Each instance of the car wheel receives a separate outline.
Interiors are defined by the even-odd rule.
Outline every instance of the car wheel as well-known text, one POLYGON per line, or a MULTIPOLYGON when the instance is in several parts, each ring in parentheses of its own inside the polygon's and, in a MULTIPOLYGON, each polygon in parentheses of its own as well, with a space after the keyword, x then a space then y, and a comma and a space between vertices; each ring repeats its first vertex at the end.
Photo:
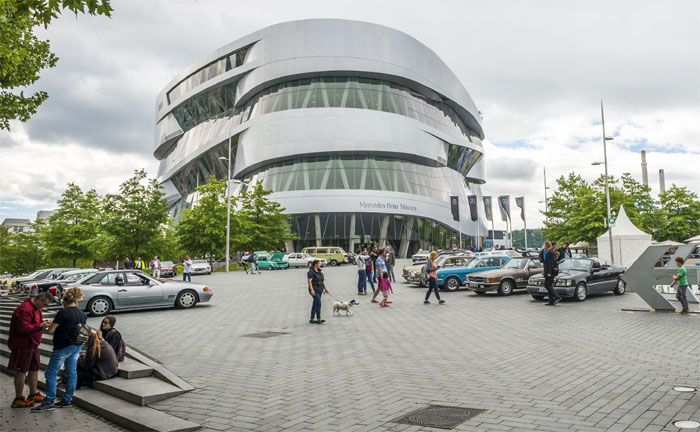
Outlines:
POLYGON ((538 301, 542 301, 544 298, 544 296, 538 295, 532 295, 533 300, 538 301))
POLYGON ((329 264, 333 267, 338 266, 338 262, 335 260, 331 260, 329 264))
POLYGON ((626 289, 626 284, 622 279, 618 279, 616 287, 613 292, 616 295, 622 295, 625 293, 626 289))
POLYGON ((175 303, 176 307, 182 309, 186 309, 191 308, 195 306, 197 302, 197 295, 194 291, 190 290, 184 290, 179 293, 176 299, 175 303))
POLYGON ((498 294, 502 296, 507 296, 512 294, 513 290, 513 281, 507 279, 502 281, 498 289, 498 294))
POLYGON ((455 291, 459 290, 461 283, 459 279, 459 278, 452 276, 446 279, 443 285, 444 289, 448 291, 455 291))
POLYGON ((587 297, 587 288, 585 283, 581 282, 576 286, 576 287, 574 295, 574 299, 579 302, 585 301, 587 297))
POLYGON ((87 311, 89 315, 95 317, 99 316, 103 316, 107 314, 112 310, 113 306, 111 300, 107 297, 101 296, 92 298, 87 305, 87 311))
POLYGON ((207 275, 211 275, 211 271, 210 270, 207 274, 207 275))

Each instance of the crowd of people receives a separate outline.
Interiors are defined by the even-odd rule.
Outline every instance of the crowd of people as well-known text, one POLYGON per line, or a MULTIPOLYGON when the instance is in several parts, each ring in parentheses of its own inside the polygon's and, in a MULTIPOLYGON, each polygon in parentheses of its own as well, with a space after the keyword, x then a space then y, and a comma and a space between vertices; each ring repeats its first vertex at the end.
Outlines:
POLYGON ((118 363, 124 359, 126 351, 126 345, 119 331, 115 329, 116 320, 115 316, 107 316, 103 319, 100 330, 91 329, 86 325, 87 315, 77 306, 84 296, 80 288, 70 288, 64 292, 61 301, 63 308, 57 312, 53 320, 43 319, 42 309, 54 301, 53 296, 47 292, 40 292, 22 302, 13 312, 10 323, 8 342, 10 357, 8 368, 14 375, 15 398, 10 406, 14 408, 30 408, 37 412, 72 406, 75 388, 91 385, 94 381, 109 379, 118 374, 118 363), (41 366, 39 348, 44 330, 52 334, 53 351, 45 372, 46 391, 43 395, 37 388, 39 370, 41 366), (65 392, 61 399, 56 401, 59 373, 62 368, 65 376, 65 392), (29 394, 24 396, 25 382, 29 388, 29 394))

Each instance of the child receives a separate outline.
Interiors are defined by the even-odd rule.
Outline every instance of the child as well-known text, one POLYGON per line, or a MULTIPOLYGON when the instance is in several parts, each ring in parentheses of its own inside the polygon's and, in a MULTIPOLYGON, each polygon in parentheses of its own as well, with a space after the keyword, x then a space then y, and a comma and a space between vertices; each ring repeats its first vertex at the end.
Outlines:
POLYGON ((391 285, 391 281, 389 278, 388 272, 384 271, 381 277, 378 282, 380 288, 383 295, 383 299, 380 303, 380 307, 388 307, 390 302, 389 299, 389 295, 390 291, 393 295, 393 290, 391 285))
POLYGON ((673 280, 670 286, 672 287, 677 284, 678 286, 677 290, 676 297, 682 304, 682 309, 680 313, 682 315, 687 315, 689 310, 686 291, 689 287, 687 276, 687 270, 683 267, 684 263, 684 258, 680 257, 676 257, 675 260, 677 266, 679 267, 677 273, 673 276, 673 280))

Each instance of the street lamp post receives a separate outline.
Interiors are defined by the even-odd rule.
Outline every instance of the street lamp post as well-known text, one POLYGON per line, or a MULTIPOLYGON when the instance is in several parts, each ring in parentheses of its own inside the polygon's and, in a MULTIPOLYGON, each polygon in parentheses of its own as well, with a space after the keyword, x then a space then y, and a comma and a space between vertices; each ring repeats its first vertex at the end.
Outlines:
POLYGON ((230 198, 231 170, 231 142, 232 138, 233 137, 229 136, 228 143, 228 157, 219 157, 220 160, 227 160, 227 184, 226 191, 227 209, 226 232, 226 273, 230 272, 229 271, 230 265, 230 222, 231 202, 230 198))
MULTIPOLYGON (((613 137, 607 137, 605 131, 603 102, 601 99, 601 115, 602 133, 604 153, 604 163, 605 186, 607 213, 607 222, 609 238, 610 252, 610 265, 614 264, 614 260, 613 239, 611 221, 611 210, 609 186, 608 170, 607 147, 607 141, 613 140, 613 137)), ((591 165, 600 165, 602 162, 595 162, 591 165)))
POLYGON ((544 194, 545 214, 545 223, 548 222, 548 214, 547 216, 548 210, 548 199, 547 190, 550 189, 547 185, 546 172, 546 167, 543 167, 543 171, 544 189, 544 194))

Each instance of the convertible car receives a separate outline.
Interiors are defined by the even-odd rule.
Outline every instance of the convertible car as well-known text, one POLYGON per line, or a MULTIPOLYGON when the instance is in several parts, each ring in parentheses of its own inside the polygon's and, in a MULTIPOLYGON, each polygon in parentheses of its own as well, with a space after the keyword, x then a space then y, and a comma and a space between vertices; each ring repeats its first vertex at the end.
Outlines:
MULTIPOLYGON (((620 276, 625 272, 625 268, 605 265, 594 259, 580 259, 572 258, 562 261, 559 265, 559 273, 554 280, 554 290, 561 298, 571 298, 580 302, 586 300, 589 295, 611 291, 618 296, 624 294, 626 287, 625 283, 620 276)), ((527 286, 527 292, 536 300, 541 300, 548 295, 544 283, 544 276, 540 274, 530 277, 527 286)))

